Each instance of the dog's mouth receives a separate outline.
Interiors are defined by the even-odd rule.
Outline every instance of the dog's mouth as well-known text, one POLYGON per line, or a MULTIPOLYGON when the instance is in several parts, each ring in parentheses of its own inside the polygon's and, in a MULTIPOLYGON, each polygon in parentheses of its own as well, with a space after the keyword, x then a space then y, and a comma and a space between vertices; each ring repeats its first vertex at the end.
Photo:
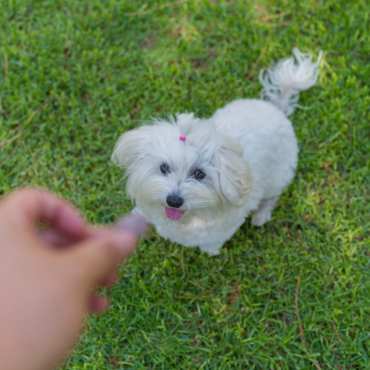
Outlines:
POLYGON ((165 210, 166 216, 171 220, 178 220, 182 217, 185 212, 185 211, 180 210, 173 208, 166 207, 165 210))

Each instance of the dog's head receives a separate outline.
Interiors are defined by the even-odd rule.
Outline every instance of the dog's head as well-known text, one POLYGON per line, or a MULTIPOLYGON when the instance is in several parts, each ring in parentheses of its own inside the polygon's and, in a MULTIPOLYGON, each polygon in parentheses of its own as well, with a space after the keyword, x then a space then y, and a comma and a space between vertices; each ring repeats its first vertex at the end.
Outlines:
POLYGON ((181 219, 182 223, 190 221, 193 215, 200 217, 230 208, 243 205, 247 194, 251 190, 252 180, 251 173, 247 164, 242 155, 242 149, 237 143, 216 131, 211 122, 204 120, 196 119, 193 114, 179 114, 175 119, 170 117, 169 121, 160 120, 154 121, 152 125, 145 125, 126 133, 121 136, 117 143, 112 156, 112 160, 121 167, 126 168, 127 184, 127 191, 132 199, 151 221, 169 219, 173 222, 181 219))

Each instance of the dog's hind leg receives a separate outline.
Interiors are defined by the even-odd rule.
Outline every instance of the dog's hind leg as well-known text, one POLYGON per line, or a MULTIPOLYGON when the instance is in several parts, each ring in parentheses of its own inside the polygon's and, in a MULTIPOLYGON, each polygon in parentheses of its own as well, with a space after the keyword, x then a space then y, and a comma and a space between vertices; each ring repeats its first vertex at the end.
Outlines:
POLYGON ((261 203, 260 203, 258 208, 253 215, 252 220, 252 225, 257 226, 261 226, 263 225, 271 219, 271 214, 273 209, 279 198, 277 195, 276 197, 274 197, 262 199, 261 203))

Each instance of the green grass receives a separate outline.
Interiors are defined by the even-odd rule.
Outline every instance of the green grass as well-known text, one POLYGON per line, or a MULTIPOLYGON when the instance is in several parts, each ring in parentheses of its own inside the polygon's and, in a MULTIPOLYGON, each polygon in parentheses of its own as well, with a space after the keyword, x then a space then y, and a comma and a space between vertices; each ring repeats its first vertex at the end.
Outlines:
POLYGON ((215 109, 236 98, 258 97, 260 86, 257 76, 260 69, 290 55, 294 45, 316 56, 321 49, 325 51, 319 85, 302 94, 300 103, 313 109, 296 111, 291 117, 299 140, 300 160, 297 176, 276 207, 272 221, 260 229, 250 226, 249 219, 225 246, 220 256, 211 258, 195 249, 184 249, 185 278, 181 266, 181 247, 164 240, 153 231, 141 242, 135 255, 121 270, 122 280, 109 294, 113 305, 105 315, 90 318, 83 338, 62 369, 315 369, 314 361, 324 369, 370 369, 370 285, 369 262, 370 228, 369 224, 370 148, 370 8, 367 0, 289 0, 231 1, 194 0, 156 10, 165 1, 72 0, 16 1, 2 0, 0 7, 0 190, 3 196, 19 186, 34 185, 45 187, 73 201, 93 224, 106 224, 115 220, 132 207, 120 182, 121 174, 109 161, 114 144, 121 133, 139 125, 150 117, 188 110, 202 117, 210 116, 215 109), (295 289, 302 268, 299 296, 299 311, 307 348, 302 344, 295 305, 295 289), (130 12, 150 10, 146 15, 125 15, 130 12), (287 13, 274 19, 264 18, 281 13, 287 13), (20 132, 13 142, 5 141, 20 132))

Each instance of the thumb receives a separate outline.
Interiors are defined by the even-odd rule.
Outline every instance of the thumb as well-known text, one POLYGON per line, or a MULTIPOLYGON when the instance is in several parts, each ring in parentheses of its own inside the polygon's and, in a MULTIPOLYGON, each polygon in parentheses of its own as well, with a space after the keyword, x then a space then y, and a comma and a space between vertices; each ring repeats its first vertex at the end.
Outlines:
POLYGON ((107 229, 94 232, 82 242, 76 244, 70 252, 69 257, 73 262, 73 265, 78 267, 79 275, 88 286, 93 286, 100 283, 108 274, 114 271, 125 258, 129 257, 133 251, 139 236, 138 230, 146 231, 146 220, 139 216, 130 216, 125 219, 114 229, 107 229))

